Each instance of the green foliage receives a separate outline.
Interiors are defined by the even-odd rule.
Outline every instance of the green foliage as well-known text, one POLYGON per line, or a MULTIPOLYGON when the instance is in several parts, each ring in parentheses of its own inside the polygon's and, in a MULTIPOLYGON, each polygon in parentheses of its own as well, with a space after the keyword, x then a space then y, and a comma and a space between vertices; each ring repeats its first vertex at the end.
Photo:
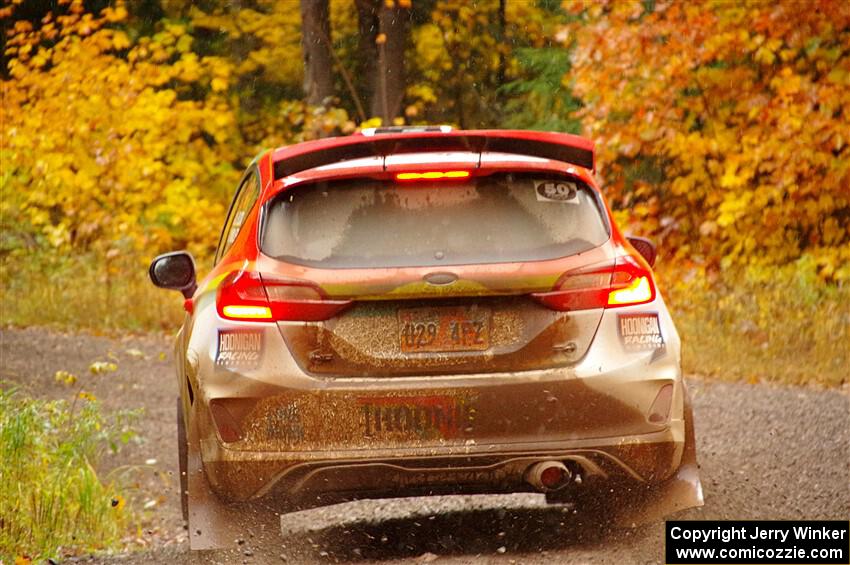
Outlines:
POLYGON ((565 132, 578 134, 582 125, 574 116, 581 104, 564 82, 571 66, 569 51, 560 47, 551 48, 523 48, 516 51, 517 62, 521 71, 521 76, 499 88, 498 92, 506 97, 505 108, 505 117, 501 126, 507 128, 565 132))
MULTIPOLYGON (((411 31, 412 41, 406 114, 410 119, 436 123, 453 123, 465 128, 486 127, 502 127, 507 110, 503 107, 505 94, 511 94, 516 104, 525 104, 530 89, 523 91, 522 85, 523 61, 516 55, 524 48, 542 48, 546 46, 563 20, 559 12, 526 0, 510 0, 505 3, 504 26, 500 24, 499 0, 472 2, 462 0, 440 0, 435 2, 428 19, 411 31), (514 81, 511 91, 499 91, 500 87, 508 81, 514 81)), ((545 111, 545 103, 537 111, 545 111)), ((541 104, 532 98, 531 104, 541 104)), ((526 68, 529 63, 526 53, 526 68)))
POLYGON ((61 554, 73 555, 116 546, 125 534, 132 519, 120 491, 116 472, 110 477, 100 478, 95 470, 100 456, 107 449, 115 451, 133 435, 129 426, 134 415, 122 412, 107 418, 101 411, 98 402, 89 395, 82 395, 73 402, 34 400, 8 390, 0 390, 0 561, 11 563, 18 557, 27 557, 36 562, 61 554))

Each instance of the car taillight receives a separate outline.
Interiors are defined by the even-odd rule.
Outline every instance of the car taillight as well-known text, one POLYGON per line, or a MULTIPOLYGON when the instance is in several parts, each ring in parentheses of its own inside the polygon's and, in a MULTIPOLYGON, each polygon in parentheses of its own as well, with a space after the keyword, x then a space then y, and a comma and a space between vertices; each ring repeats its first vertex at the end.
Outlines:
POLYGON ((246 271, 234 271, 223 280, 217 292, 216 303, 218 314, 225 319, 241 321, 319 321, 329 319, 351 304, 351 301, 327 300, 317 287, 306 281, 265 277, 258 273, 246 271))
POLYGON ((656 293, 650 271, 632 256, 622 256, 617 258, 615 264, 609 266, 588 268, 566 273, 559 279, 552 291, 532 294, 534 298, 544 305, 552 309, 564 311, 600 308, 608 308, 646 303, 654 300, 656 293))
POLYGON ((470 171, 460 170, 455 170, 453 171, 438 171, 416 172, 405 172, 397 173, 395 176, 396 181, 438 180, 451 180, 464 179, 470 177, 470 171))

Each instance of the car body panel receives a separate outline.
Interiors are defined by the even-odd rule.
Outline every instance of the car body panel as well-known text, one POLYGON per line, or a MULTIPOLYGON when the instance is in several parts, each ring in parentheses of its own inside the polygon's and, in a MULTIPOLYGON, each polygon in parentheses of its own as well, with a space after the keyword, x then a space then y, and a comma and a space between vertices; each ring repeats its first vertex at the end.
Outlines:
POLYGON ((201 406, 223 408, 245 438, 224 443, 208 407, 202 442, 205 463, 275 461, 266 475, 255 470, 212 480, 216 491, 227 498, 248 500, 258 495, 289 466, 307 461, 357 458, 457 456, 536 450, 546 453, 588 447, 619 452, 616 463, 641 482, 669 477, 678 465, 684 445, 683 389, 680 385, 678 336, 671 324, 665 324, 666 311, 661 309, 665 348, 639 352, 626 352, 616 336, 617 317, 632 312, 659 312, 660 302, 621 311, 606 310, 600 322, 600 333, 616 337, 595 340, 581 360, 556 369, 464 374, 345 378, 331 378, 305 372, 288 351, 279 327, 288 324, 221 323, 211 302, 197 313, 199 317, 209 316, 210 324, 197 324, 187 357, 191 359, 192 389, 202 391, 201 406), (255 367, 234 369, 216 364, 220 331, 262 332, 262 355, 255 367), (652 403, 662 386, 675 383, 670 422, 654 424, 646 420, 652 403), (654 445, 669 450, 666 457, 657 455, 628 457, 630 446, 654 445))
MULTIPOLYGON (((289 156, 306 156, 310 147, 329 148, 352 143, 347 137, 265 152, 248 167, 259 178, 259 196, 232 245, 197 287, 175 345, 177 371, 189 439, 189 517, 192 548, 209 548, 232 543, 232 522, 222 517, 253 500, 281 510, 356 498, 466 492, 534 492, 525 473, 535 463, 556 460, 571 465, 589 485, 621 481, 657 494, 644 508, 644 516, 654 516, 702 503, 687 393, 681 375, 679 337, 660 293, 651 302, 631 306, 570 311, 549 310, 529 296, 551 290, 562 274, 612 262, 626 253, 649 269, 618 230, 588 168, 543 158, 506 152, 436 151, 362 156, 305 169, 276 180, 276 164, 289 156), (604 244, 577 255, 541 261, 413 267, 329 269, 283 262, 263 254, 260 243, 264 205, 278 195, 309 182, 360 177, 390 179, 399 171, 447 170, 451 167, 485 175, 501 171, 531 171, 577 179, 594 190, 610 237, 604 244), (351 300, 352 307, 327 320, 316 322, 241 322, 221 318, 216 308, 216 293, 223 280, 235 270, 313 282, 325 298, 351 300), (410 310, 452 309, 488 313, 488 347, 458 351, 405 351, 398 332, 410 310), (624 330, 633 319, 652 319, 658 330, 649 342, 630 342, 624 330), (660 418, 654 411, 663 390, 670 392, 668 408, 660 418), (427 283, 434 273, 451 275, 445 286, 427 283)), ((584 139, 579 148, 593 147, 584 139)))

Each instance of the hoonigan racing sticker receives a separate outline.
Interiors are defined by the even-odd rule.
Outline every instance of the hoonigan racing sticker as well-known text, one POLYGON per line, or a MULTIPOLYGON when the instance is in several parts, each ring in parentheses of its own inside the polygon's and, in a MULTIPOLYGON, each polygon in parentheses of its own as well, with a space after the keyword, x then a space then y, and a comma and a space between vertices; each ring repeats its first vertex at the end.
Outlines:
POLYGON ((618 314, 618 332, 625 349, 629 351, 643 351, 659 349, 664 347, 664 340, 661 331, 658 313, 641 313, 639 314, 618 314))
POLYGON ((225 367, 244 368, 256 368, 259 364, 263 351, 263 330, 252 330, 233 329, 229 330, 218 330, 217 351, 215 361, 217 365, 225 367))

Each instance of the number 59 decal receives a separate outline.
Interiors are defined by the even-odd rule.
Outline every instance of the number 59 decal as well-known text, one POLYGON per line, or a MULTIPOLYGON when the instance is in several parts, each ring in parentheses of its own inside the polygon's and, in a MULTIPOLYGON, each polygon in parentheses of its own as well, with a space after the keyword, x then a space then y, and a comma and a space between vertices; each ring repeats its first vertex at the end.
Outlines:
POLYGON ((577 188, 574 183, 566 181, 543 181, 536 184, 536 195, 538 201, 561 202, 576 202, 577 188))

